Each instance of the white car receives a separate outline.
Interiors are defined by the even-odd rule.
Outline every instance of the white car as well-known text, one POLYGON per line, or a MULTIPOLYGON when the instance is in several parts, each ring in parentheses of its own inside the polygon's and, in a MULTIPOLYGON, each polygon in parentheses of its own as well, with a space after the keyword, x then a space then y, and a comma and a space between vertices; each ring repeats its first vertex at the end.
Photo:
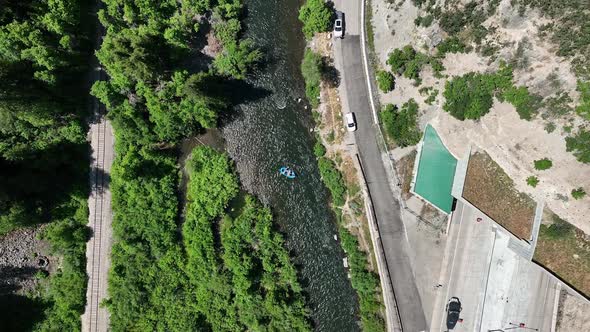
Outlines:
POLYGON ((353 132, 356 131, 357 128, 355 116, 353 112, 350 112, 345 115, 347 129, 349 132, 353 132))
POLYGON ((344 25, 343 27, 344 21, 344 15, 342 12, 338 11, 336 13, 336 19, 334 23, 334 29, 333 34, 335 38, 343 38, 344 36, 344 25))

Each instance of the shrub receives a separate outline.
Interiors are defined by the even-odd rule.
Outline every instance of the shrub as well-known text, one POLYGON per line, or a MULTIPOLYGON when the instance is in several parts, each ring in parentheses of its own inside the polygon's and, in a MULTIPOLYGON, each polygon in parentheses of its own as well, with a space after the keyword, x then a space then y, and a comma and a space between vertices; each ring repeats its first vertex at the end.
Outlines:
POLYGON ((409 44, 401 49, 396 49, 390 53, 386 62, 391 68, 394 73, 401 74, 405 72, 406 67, 407 63, 408 63, 414 59, 416 55, 416 52, 409 44))
POLYGON ((405 146, 414 145, 420 141, 421 133, 417 124, 418 104, 412 99, 411 99, 402 106, 401 110, 398 109, 396 105, 390 104, 386 105, 382 112, 380 112, 381 121, 388 136, 392 138, 397 144, 403 147, 405 146))
POLYGON ((318 139, 314 145, 313 152, 314 150, 314 155, 319 158, 319 157, 323 157, 326 153, 326 149, 323 145, 318 139))
POLYGON ((576 112, 581 116, 590 121, 590 82, 583 82, 579 80, 577 84, 577 91, 580 92, 580 104, 576 108, 576 112))
POLYGON ((304 5, 300 8, 299 15, 299 19, 303 24, 302 31, 307 39, 311 39, 315 33, 329 31, 332 23, 332 12, 324 0, 307 0, 304 5))
POLYGON ((527 184, 532 187, 536 187, 539 182, 539 179, 535 176, 529 176, 526 180, 527 184))
POLYGON ((573 152, 574 156, 576 156, 577 160, 583 163, 590 163, 590 131, 583 129, 573 136, 566 137, 566 150, 569 152, 573 152))
POLYGON ((468 74, 454 78, 446 83, 445 90, 443 94, 446 100, 443 109, 459 120, 472 119, 478 119, 482 116, 488 113, 493 103, 493 94, 495 86, 490 76, 486 74, 482 74, 468 73, 468 74))
POLYGON ((534 162, 534 168, 537 170, 546 170, 552 167, 552 162, 551 160, 547 158, 542 158, 544 159, 536 160, 534 162))
POLYGON ((393 90, 395 86, 395 77, 390 72, 381 70, 377 72, 376 77, 379 88, 384 92, 389 92, 393 90))
POLYGON ((555 239, 562 238, 566 236, 571 233, 575 228, 570 224, 556 215, 554 214, 552 218, 552 222, 550 225, 546 225, 542 224, 541 227, 541 232, 550 238, 555 239))
POLYGON ((462 120, 467 119, 478 119, 482 116, 488 113, 493 103, 493 97, 496 96, 502 101, 506 100, 514 105, 521 119, 530 120, 536 112, 538 107, 540 107, 541 99, 535 95, 531 95, 526 87, 515 87, 512 81, 513 77, 512 68, 501 63, 500 69, 496 73, 488 74, 469 73, 459 77, 456 77, 446 83, 445 90, 443 94, 446 99, 443 109, 458 119, 462 120))
POLYGON ((414 23, 416 26, 420 26, 427 27, 431 26, 432 23, 434 19, 434 17, 430 14, 423 17, 422 16, 418 16, 414 21, 414 23))
POLYGON ((534 114, 535 114, 541 103, 541 98, 538 96, 530 94, 527 88, 523 86, 519 87, 513 86, 505 90, 501 97, 502 98, 509 102, 515 107, 518 114, 521 119, 527 120, 531 120, 534 114))
POLYGON ((571 192, 572 197, 577 200, 582 199, 586 194, 585 190, 581 187, 580 187, 576 189, 573 189, 571 192))
POLYGON ((446 39, 437 46, 437 50, 438 56, 443 56, 448 53, 464 53, 466 48, 466 46, 458 37, 454 36, 446 39))
POLYGON ((345 201, 346 188, 343 181, 341 173, 338 170, 333 162, 329 159, 325 157, 320 157, 318 160, 318 165, 320 174, 324 183, 330 192, 332 197, 332 200, 335 206, 340 206, 344 205, 345 201))
POLYGON ((302 74, 305 82, 305 87, 306 95, 309 101, 313 107, 317 107, 319 105, 321 74, 322 63, 321 56, 309 49, 306 49, 304 55, 303 61, 301 67, 302 74))

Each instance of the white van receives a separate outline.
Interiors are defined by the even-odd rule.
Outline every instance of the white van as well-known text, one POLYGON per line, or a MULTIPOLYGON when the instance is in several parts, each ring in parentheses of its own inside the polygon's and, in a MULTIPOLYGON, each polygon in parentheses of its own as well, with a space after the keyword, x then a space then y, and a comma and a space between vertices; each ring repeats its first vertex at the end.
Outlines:
POLYGON ((349 132, 353 132, 357 129, 355 116, 353 112, 350 112, 345 115, 347 129, 349 132))

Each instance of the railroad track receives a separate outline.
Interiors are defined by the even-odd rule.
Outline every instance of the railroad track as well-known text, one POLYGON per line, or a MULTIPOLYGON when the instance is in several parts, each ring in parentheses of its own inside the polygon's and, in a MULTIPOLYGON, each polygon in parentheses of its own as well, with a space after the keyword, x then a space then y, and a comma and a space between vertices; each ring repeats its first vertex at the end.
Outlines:
MULTIPOLYGON (((99 307, 101 303, 107 296, 107 277, 110 264, 111 234, 112 213, 111 208, 109 184, 110 180, 109 175, 112 162, 114 157, 112 129, 105 116, 104 105, 100 104, 97 99, 93 101, 94 118, 90 127, 90 132, 92 152, 91 170, 90 177, 91 191, 88 202, 89 210, 89 220, 88 225, 92 230, 92 234, 86 249, 88 282, 87 291, 87 301, 85 311, 82 317, 82 330, 86 332, 98 332, 107 331, 109 319, 107 309, 99 307)), ((102 79, 104 74, 98 67, 97 70, 96 80, 102 79)))

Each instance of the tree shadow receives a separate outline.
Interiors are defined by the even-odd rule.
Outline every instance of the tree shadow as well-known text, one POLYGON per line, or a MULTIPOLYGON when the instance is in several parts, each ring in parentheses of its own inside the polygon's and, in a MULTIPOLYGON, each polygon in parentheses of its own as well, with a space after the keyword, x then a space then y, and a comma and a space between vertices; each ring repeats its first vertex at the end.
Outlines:
POLYGON ((327 83, 330 88, 335 88, 339 86, 341 82, 341 77, 340 72, 335 68, 333 60, 328 57, 322 57, 322 66, 321 71, 322 79, 327 83))
POLYGON ((21 287, 13 281, 20 281, 34 278, 35 273, 39 270, 38 268, 30 267, 3 266, 0 270, 0 294, 6 294, 13 293, 21 289, 21 287))
POLYGON ((46 306, 40 299, 32 299, 25 296, 13 294, 4 294, 0 296, 0 311, 2 314, 2 319, 0 319, 0 331, 4 331, 8 332, 15 331, 31 331, 35 325, 43 319, 43 312, 46 306))

